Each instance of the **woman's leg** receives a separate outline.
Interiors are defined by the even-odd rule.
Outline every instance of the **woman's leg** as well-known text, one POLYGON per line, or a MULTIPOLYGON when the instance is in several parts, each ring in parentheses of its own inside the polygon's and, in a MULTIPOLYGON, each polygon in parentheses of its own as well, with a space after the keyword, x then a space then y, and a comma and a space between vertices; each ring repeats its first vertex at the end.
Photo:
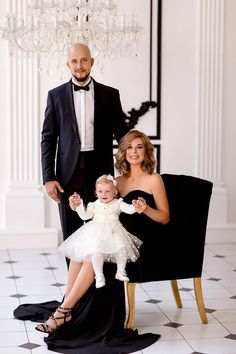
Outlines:
POLYGON ((68 272, 67 283, 65 297, 69 294, 73 286, 80 271, 82 266, 82 262, 78 263, 71 260, 69 266, 68 272))
POLYGON ((87 262, 83 262, 80 267, 76 265, 72 264, 71 267, 70 275, 68 278, 68 284, 70 281, 70 290, 64 299, 61 305, 47 321, 43 324, 39 324, 36 328, 37 330, 50 333, 57 329, 61 325, 65 322, 69 322, 72 319, 71 312, 72 309, 76 303, 86 292, 93 283, 94 281, 94 272, 93 268, 92 263, 87 262), (76 274, 76 267, 77 269, 77 277, 76 274))
MULTIPOLYGON (((64 307, 68 308, 72 308, 76 303, 86 292, 93 283, 94 281, 94 272, 93 268, 92 263, 88 262, 83 262, 79 270, 79 273, 75 277, 76 266, 72 265, 72 267, 73 273, 71 270, 70 281, 70 290, 66 297, 65 298, 61 306, 64 307)), ((68 284, 69 282, 69 276, 68 278, 68 284)))

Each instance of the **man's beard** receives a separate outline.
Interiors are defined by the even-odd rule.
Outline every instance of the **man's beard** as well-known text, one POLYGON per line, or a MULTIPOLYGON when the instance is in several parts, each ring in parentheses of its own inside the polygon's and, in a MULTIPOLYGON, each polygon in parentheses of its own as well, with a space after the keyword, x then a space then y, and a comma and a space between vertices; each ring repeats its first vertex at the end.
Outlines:
POLYGON ((77 78, 74 74, 73 77, 79 82, 86 82, 89 76, 90 76, 90 71, 86 76, 82 78, 83 77, 77 78))

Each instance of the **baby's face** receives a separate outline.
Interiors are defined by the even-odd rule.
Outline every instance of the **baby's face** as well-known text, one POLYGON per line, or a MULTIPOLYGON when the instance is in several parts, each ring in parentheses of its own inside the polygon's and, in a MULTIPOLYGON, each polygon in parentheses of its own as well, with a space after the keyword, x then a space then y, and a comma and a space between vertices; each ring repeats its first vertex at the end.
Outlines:
POLYGON ((97 184, 96 187, 96 194, 99 200, 103 203, 108 203, 114 199, 117 193, 116 189, 110 184, 97 184))

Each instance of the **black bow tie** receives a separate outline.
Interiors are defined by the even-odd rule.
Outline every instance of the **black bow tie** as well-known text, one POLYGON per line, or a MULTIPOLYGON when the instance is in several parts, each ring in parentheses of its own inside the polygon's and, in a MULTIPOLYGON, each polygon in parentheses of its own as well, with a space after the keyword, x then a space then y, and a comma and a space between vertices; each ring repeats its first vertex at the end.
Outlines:
POLYGON ((74 89, 75 91, 84 90, 89 91, 90 89, 89 85, 90 83, 84 86, 80 86, 73 83, 74 89))

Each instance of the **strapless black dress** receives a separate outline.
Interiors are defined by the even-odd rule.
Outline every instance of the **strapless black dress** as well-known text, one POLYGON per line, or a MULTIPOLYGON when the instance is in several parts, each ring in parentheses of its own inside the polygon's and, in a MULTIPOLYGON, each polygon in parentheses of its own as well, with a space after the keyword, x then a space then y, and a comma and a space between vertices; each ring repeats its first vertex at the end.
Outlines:
MULTIPOLYGON (((140 258, 134 263, 128 263, 126 268, 127 270, 127 274, 131 282, 139 283, 143 282, 147 282, 159 280, 158 276, 157 261, 158 253, 160 248, 161 240, 160 238, 163 237, 164 231, 165 226, 156 222, 152 220, 144 214, 135 213, 131 215, 130 214, 120 213, 120 220, 124 227, 131 233, 136 236, 143 241, 143 243, 140 249, 140 258)), ((153 195, 143 191, 139 190, 133 190, 126 195, 123 199, 127 203, 132 203, 132 199, 137 199, 138 197, 142 197, 146 200, 147 204, 151 207, 156 208, 154 199, 153 195)))

